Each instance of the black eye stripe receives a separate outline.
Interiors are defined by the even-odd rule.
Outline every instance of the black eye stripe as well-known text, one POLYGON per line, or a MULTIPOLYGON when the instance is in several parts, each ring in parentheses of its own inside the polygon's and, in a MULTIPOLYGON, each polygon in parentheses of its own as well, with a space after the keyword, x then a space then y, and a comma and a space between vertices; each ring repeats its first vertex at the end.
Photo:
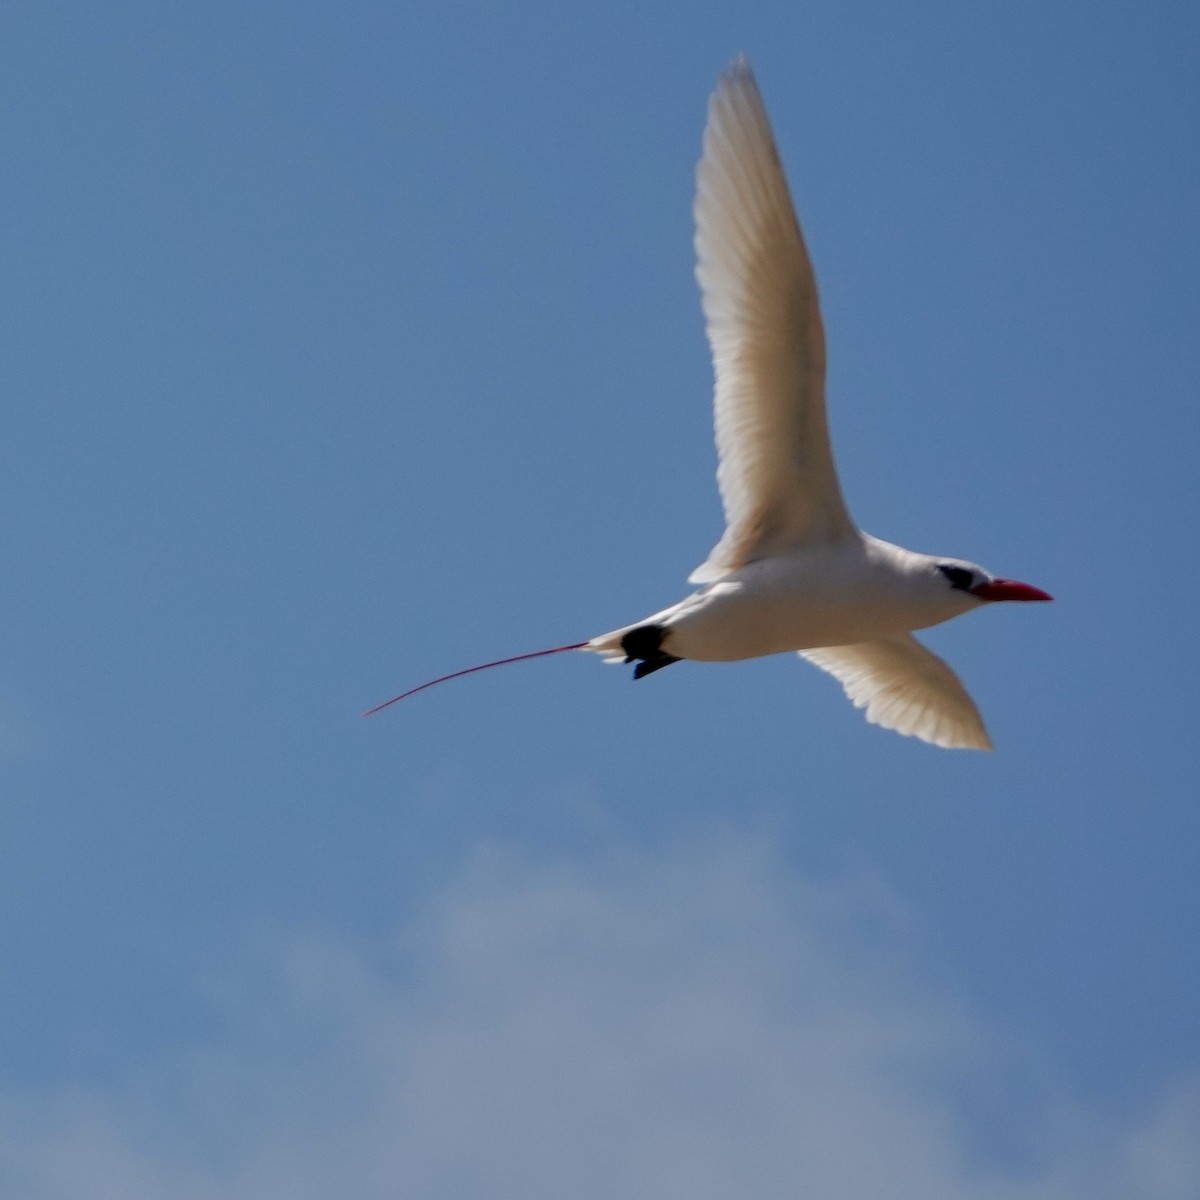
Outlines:
POLYGON ((939 565, 938 569, 946 576, 952 587, 961 590, 968 590, 974 585, 974 577, 971 571, 961 567, 948 565, 939 565))

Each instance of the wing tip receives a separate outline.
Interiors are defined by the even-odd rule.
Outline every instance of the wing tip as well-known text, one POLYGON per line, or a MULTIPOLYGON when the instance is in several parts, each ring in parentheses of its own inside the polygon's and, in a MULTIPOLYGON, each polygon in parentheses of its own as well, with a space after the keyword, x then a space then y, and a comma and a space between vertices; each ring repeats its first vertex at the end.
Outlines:
POLYGON ((931 743, 945 749, 956 750, 968 750, 982 752, 993 752, 994 746, 986 733, 981 729, 977 731, 968 731, 961 735, 953 735, 941 738, 931 743))
POLYGON ((719 75, 717 84, 711 99, 713 104, 719 104, 732 93, 749 91, 757 95, 759 91, 754 71, 749 58, 745 52, 741 52, 733 58, 719 75))
POLYGON ((900 722, 894 723, 888 718, 874 715, 868 710, 864 714, 868 723, 906 737, 910 737, 940 749, 992 752, 994 747, 983 726, 973 727, 961 727, 946 731, 940 728, 924 729, 920 727, 904 728, 900 722))

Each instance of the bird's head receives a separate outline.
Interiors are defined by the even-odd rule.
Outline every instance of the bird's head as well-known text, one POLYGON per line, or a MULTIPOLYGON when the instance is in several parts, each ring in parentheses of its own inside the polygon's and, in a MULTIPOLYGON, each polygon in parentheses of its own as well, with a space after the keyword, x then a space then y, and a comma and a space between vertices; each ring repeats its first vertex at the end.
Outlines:
POLYGON ((1049 601, 1053 598, 1047 593, 1033 586, 1012 580, 995 578, 978 565, 959 560, 938 560, 935 565, 936 571, 940 573, 946 586, 954 592, 963 593, 984 602, 1007 601, 1049 601))

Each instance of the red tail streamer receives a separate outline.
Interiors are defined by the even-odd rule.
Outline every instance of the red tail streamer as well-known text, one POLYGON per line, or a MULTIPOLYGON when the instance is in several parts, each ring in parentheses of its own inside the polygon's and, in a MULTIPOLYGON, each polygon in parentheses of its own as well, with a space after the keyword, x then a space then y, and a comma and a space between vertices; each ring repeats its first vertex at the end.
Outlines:
POLYGON ((588 643, 583 642, 519 655, 470 667, 430 680, 364 712, 362 716, 369 716, 397 702, 435 685, 476 672, 516 662, 584 648, 588 643))

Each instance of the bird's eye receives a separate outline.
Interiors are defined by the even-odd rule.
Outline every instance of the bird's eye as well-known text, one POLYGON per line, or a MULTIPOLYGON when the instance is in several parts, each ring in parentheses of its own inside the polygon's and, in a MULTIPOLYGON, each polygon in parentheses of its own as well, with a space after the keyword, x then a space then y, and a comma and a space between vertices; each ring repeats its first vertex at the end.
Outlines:
POLYGON ((938 569, 945 575, 953 588, 961 590, 968 590, 974 585, 974 577, 972 572, 964 568, 950 565, 939 565, 938 569))

